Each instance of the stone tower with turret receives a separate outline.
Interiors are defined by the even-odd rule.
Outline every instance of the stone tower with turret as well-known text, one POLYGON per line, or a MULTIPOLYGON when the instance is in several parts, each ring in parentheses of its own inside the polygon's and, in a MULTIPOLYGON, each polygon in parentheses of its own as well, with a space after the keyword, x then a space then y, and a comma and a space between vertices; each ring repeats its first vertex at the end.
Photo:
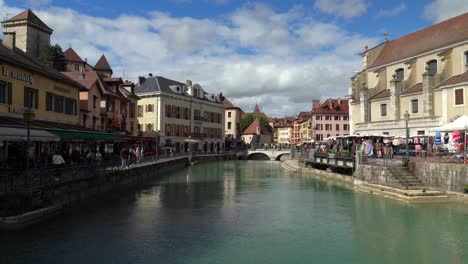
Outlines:
POLYGON ((4 37, 2 43, 11 48, 16 47, 23 51, 29 56, 35 58, 39 57, 41 50, 46 47, 50 46, 50 37, 53 31, 51 28, 50 28, 29 9, 28 9, 13 17, 4 21, 1 23, 3 30, 4 37))

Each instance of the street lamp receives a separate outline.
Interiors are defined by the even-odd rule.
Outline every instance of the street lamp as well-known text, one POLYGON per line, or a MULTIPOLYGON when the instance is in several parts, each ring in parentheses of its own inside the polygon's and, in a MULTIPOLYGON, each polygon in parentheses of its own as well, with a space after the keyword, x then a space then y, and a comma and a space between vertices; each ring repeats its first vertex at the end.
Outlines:
POLYGON ((27 135, 26 154, 26 169, 29 169, 29 165, 30 139, 30 122, 34 119, 35 115, 32 109, 30 108, 28 108, 24 110, 23 117, 27 124, 27 135))
POLYGON ((410 116, 410 115, 407 110, 404 115, 404 118, 406 126, 406 157, 407 163, 409 160, 409 129, 408 124, 410 116))

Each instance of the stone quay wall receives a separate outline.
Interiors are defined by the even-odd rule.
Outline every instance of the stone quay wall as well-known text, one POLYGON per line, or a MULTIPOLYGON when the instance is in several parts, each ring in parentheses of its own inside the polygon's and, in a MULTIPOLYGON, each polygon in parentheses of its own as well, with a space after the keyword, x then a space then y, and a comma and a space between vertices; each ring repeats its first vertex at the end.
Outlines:
POLYGON ((445 191, 461 193, 465 192, 464 191, 464 185, 468 183, 468 166, 463 164, 436 163, 414 162, 410 162, 410 171, 418 178, 422 181, 424 185, 445 191))
POLYGON ((360 164, 356 170, 353 175, 355 179, 366 182, 384 185, 388 185, 392 186, 398 183, 396 179, 392 175, 388 168, 384 166, 368 165, 360 164))

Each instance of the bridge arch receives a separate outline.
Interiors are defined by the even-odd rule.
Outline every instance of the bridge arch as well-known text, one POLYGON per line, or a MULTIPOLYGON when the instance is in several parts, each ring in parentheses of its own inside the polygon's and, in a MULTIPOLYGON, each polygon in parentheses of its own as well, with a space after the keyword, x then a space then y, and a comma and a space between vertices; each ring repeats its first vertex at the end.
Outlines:
POLYGON ((284 158, 288 158, 289 160, 290 156, 290 153, 282 153, 278 155, 275 159, 277 161, 283 161, 284 158))
POLYGON ((269 156, 266 154, 261 152, 258 152, 250 154, 247 156, 247 160, 269 160, 267 161, 271 160, 269 156))

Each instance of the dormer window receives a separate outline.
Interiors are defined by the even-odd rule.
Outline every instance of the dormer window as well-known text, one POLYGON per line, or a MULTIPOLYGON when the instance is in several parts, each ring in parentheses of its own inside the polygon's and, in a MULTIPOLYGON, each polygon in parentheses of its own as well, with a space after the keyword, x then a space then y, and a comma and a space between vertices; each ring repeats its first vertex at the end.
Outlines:
POLYGON ((398 81, 403 81, 404 79, 404 70, 405 69, 402 68, 398 69, 395 71, 396 77, 395 79, 398 81))
POLYGON ((428 62, 427 63, 428 73, 432 74, 436 74, 437 72, 437 60, 432 60, 428 62))

